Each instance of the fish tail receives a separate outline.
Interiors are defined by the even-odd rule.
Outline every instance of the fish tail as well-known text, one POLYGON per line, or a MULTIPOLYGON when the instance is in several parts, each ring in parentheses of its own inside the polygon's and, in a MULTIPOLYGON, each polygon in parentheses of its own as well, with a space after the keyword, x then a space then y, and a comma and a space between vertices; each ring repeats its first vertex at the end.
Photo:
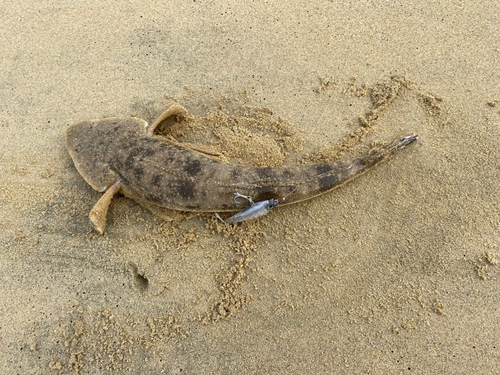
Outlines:
POLYGON ((396 152, 402 149, 416 141, 418 139, 418 135, 414 133, 411 133, 392 143, 391 145, 380 150, 367 157, 367 159, 374 159, 378 161, 390 156, 396 152))
POLYGON ((411 133, 383 148, 369 155, 349 161, 334 162, 315 166, 304 167, 302 176, 308 176, 302 178, 291 193, 289 198, 285 204, 308 199, 328 192, 359 176, 380 162, 388 158, 398 151, 403 149, 414 142, 418 139, 418 135, 411 133))
POLYGON ((405 147, 414 142, 418 139, 418 135, 414 133, 410 133, 401 139, 397 141, 394 143, 394 147, 395 147, 399 150, 405 147))

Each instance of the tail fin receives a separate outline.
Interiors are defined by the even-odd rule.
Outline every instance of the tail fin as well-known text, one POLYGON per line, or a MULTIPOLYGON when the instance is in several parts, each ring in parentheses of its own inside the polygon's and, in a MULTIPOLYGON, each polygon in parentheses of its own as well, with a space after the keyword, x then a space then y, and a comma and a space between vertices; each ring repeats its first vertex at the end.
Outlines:
POLYGON ((397 140, 393 144, 378 151, 366 157, 366 159, 377 159, 381 160, 391 155, 397 151, 401 150, 414 142, 418 139, 418 135, 414 133, 410 133, 401 139, 397 140))
POLYGON ((418 135, 414 133, 410 133, 400 140, 396 142, 395 142, 394 146, 398 149, 401 149, 414 142, 418 139, 418 135))
POLYGON ((287 204, 308 199, 328 192, 361 175, 375 165, 391 156, 393 154, 414 142, 418 139, 418 135, 411 133, 393 143, 393 144, 367 156, 348 161, 340 161, 319 165, 304 167, 298 171, 294 175, 296 183, 289 184, 296 187, 287 193, 291 197, 283 204, 287 204))

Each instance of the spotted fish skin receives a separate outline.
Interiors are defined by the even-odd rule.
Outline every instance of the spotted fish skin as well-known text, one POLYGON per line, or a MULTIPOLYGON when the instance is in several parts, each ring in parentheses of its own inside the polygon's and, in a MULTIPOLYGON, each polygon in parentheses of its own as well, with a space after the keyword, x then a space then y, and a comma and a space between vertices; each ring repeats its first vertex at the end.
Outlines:
POLYGON ((238 211, 248 206, 248 202, 233 199, 236 192, 251 197, 256 202, 274 199, 279 200, 287 196, 285 204, 301 201, 326 193, 363 173, 370 168, 417 139, 416 134, 411 134, 370 155, 352 160, 304 166, 273 168, 262 168, 234 165, 213 159, 162 137, 148 134, 146 121, 136 118, 112 118, 108 119, 80 122, 71 126, 67 131, 66 140, 68 150, 78 170, 89 184, 98 191, 105 191, 119 180, 120 192, 147 207, 156 207, 181 211, 212 212, 238 211))

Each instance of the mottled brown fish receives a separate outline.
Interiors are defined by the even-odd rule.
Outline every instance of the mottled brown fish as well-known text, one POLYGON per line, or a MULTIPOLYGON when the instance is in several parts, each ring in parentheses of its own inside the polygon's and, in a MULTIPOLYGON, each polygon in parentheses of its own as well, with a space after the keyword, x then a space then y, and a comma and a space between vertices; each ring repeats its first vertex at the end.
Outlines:
POLYGON ((112 118, 80 122, 71 126, 66 135, 67 147, 77 169, 86 181, 96 190, 105 193, 93 208, 89 216, 94 227, 100 234, 104 232, 108 207, 114 194, 119 192, 143 205, 155 213, 166 216, 170 210, 200 212, 232 212, 244 210, 249 205, 246 200, 234 199, 235 194, 251 197, 255 202, 274 200, 281 202, 286 195, 286 205, 308 199, 327 192, 358 176, 376 164, 417 139, 417 135, 411 134, 370 155, 352 160, 305 166, 273 168, 264 168, 234 165, 220 161, 170 140, 153 134, 155 127, 169 116, 186 116, 187 110, 174 104, 164 112, 150 125, 144 120, 137 118, 112 118))

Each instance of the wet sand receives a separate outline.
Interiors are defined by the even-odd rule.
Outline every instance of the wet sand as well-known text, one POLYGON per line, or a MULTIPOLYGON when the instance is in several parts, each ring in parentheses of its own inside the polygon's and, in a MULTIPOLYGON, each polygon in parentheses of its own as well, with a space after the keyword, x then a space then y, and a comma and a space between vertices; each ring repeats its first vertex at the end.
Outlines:
POLYGON ((95 374, 99 373, 234 374, 491 374, 500 372, 499 314, 500 246, 499 242, 500 24, 496 1, 472 2, 462 5, 436 2, 370 3, 302 1, 277 5, 231 2, 216 6, 206 2, 84 3, 62 2, 5 3, 1 26, 0 113, 0 278, 0 372, 7 374, 95 374), (265 166, 296 165, 360 156, 410 132, 419 133, 419 141, 340 189, 309 201, 281 207, 257 221, 226 228, 213 214, 166 223, 131 200, 119 196, 111 205, 106 233, 102 236, 92 231, 87 215, 99 197, 78 173, 64 145, 65 130, 75 122, 95 118, 136 116, 151 121, 159 110, 175 101, 194 113, 191 119, 159 129, 162 134, 222 153, 232 163, 265 166))

